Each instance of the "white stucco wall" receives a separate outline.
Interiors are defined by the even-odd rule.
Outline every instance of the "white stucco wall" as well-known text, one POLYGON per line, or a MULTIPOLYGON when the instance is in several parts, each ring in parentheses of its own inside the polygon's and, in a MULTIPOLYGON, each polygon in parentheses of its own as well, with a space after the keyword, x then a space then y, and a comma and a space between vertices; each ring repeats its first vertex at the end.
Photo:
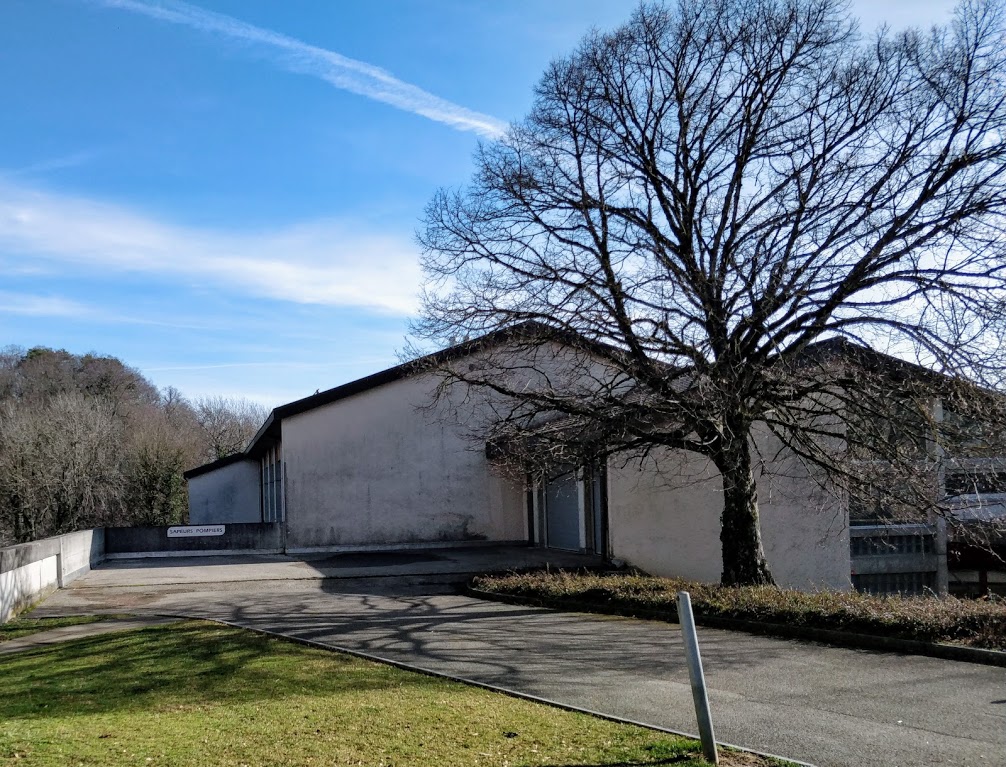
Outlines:
POLYGON ((718 474, 706 462, 677 451, 667 451, 657 461, 652 455, 641 462, 634 460, 626 464, 616 456, 608 462, 608 510, 610 554, 655 575, 678 576, 704 581, 718 581, 721 571, 721 559, 719 549, 719 510, 721 499, 718 474))
MULTIPOLYGON (((809 590, 816 589, 851 590, 851 562, 847 505, 834 491, 828 489, 808 472, 805 465, 791 456, 773 463, 759 479, 759 497, 763 538, 767 559, 779 586, 809 590)), ((776 455, 781 447, 777 443, 763 446, 763 455, 776 455)))
MULTIPOLYGON (((652 458, 627 464, 613 458, 608 464, 609 537, 612 555, 655 575, 678 576, 708 582, 720 581, 722 566, 719 536, 723 489, 718 471, 704 458, 680 451, 669 451, 652 458)), ((846 590, 850 588, 850 563, 847 521, 843 503, 813 481, 795 461, 781 460, 759 471, 758 482, 763 544, 771 571, 779 586, 804 589, 824 588, 846 590)))
POLYGON ((525 495, 522 484, 496 475, 482 451, 465 437, 465 429, 453 415, 421 409, 429 404, 436 379, 429 375, 402 379, 283 420, 282 441, 286 473, 287 549, 415 543, 527 540, 525 495))
POLYGON ((195 525, 249 522, 261 522, 260 468, 257 460, 243 460, 188 479, 189 507, 189 523, 195 525))

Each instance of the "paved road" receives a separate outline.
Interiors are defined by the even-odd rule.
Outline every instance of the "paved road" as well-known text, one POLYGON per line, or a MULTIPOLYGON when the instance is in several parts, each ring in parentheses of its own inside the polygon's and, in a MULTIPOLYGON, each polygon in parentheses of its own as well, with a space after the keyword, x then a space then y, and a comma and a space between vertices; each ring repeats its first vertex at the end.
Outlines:
MULTIPOLYGON (((664 623, 563 613, 485 602, 457 595, 434 574, 412 577, 355 579, 207 581, 207 564, 193 569, 161 561, 159 572, 108 565, 49 598, 36 615, 95 612, 171 613, 221 619, 319 641, 620 716, 685 731, 696 731, 678 627, 664 623), (173 569, 173 582, 165 582, 164 567, 173 569)), ((814 763, 822 767, 914 767, 982 765, 1006 766, 1006 670, 967 663, 838 648, 709 629, 699 629, 718 739, 814 763)), ((265 579, 270 563, 260 563, 265 579)))

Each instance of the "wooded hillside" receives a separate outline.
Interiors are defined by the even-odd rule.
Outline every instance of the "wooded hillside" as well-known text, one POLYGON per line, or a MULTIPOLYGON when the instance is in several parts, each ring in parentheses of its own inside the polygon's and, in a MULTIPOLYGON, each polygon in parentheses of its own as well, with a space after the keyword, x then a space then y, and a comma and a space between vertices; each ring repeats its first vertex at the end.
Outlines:
POLYGON ((262 422, 268 411, 252 402, 217 397, 189 402, 174 388, 159 390, 136 370, 116 358, 92 354, 76 355, 60 349, 8 347, 0 352, 0 545, 24 542, 92 526, 156 525, 186 522, 188 510, 183 470, 240 451, 262 422))

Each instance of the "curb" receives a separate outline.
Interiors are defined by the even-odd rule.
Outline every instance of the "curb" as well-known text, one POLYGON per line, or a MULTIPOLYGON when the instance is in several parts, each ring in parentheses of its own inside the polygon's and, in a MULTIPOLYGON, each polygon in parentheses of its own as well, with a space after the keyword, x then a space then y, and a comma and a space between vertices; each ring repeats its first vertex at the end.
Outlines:
MULTIPOLYGON (((325 642, 302 638, 221 619, 173 615, 164 617, 186 617, 196 620, 203 620, 264 635, 317 649, 336 652, 387 665, 411 672, 452 681, 563 710, 584 714, 616 723, 635 726, 672 735, 684 737, 699 741, 698 735, 600 712, 463 677, 453 675, 325 642)), ((717 740, 717 746, 789 763, 797 767, 816 767, 812 764, 723 742, 717 740)))
MULTIPOLYGON (((621 717, 541 697, 520 691, 445 673, 330 643, 294 636, 271 630, 250 626, 224 619, 175 613, 134 614, 138 617, 150 615, 163 618, 203 621, 239 629, 304 646, 347 655, 435 678, 440 678, 497 693, 567 711, 584 714, 616 723, 635 726, 654 731, 699 741, 699 735, 621 717)), ((717 746, 785 762, 796 767, 816 767, 813 764, 724 742, 717 740, 717 746)))
MULTIPOLYGON (((476 575, 484 574, 484 571, 462 571, 460 572, 444 572, 399 574, 395 573, 343 575, 328 575, 262 578, 250 578, 228 581, 230 584, 253 583, 269 583, 323 581, 340 581, 394 579, 419 579, 418 586, 441 581, 445 584, 464 584, 476 575)), ((75 590, 132 589, 155 589, 172 586, 195 586, 220 585, 220 580, 202 581, 184 580, 186 581, 169 581, 147 584, 85 585, 69 587, 75 590)))
MULTIPOLYGON (((738 631, 760 635, 814 641, 843 647, 924 656, 947 660, 1002 667, 1006 667, 1006 652, 955 645, 848 632, 795 625, 778 624, 698 614, 694 617, 697 624, 705 627, 738 631)), ((566 600, 528 597, 484 591, 468 585, 464 588, 467 595, 478 599, 571 612, 595 613, 662 621, 677 622, 677 615, 675 610, 630 609, 617 606, 566 600)))

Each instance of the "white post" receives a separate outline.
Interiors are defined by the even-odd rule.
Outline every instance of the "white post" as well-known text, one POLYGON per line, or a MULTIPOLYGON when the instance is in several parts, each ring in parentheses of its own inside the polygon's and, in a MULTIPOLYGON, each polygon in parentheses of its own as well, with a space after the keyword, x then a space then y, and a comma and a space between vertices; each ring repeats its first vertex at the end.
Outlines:
POLYGON ((703 752, 705 759, 713 764, 719 763, 706 687, 689 593, 685 590, 677 593, 678 616, 683 638, 693 698, 703 752))

